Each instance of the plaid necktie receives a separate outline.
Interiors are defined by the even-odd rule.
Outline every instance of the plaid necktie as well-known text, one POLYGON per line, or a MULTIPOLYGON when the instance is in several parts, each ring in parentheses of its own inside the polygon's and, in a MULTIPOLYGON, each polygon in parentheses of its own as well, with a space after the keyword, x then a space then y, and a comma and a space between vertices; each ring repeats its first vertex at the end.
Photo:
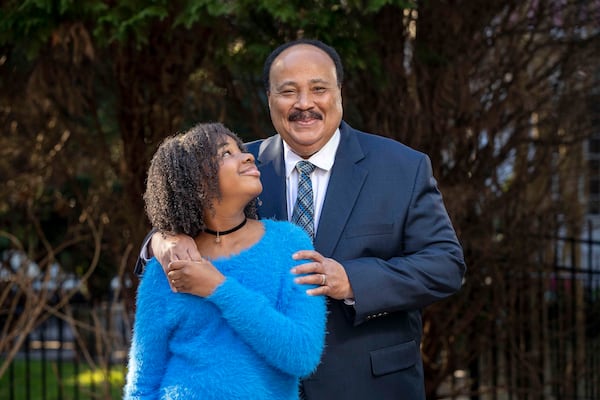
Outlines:
POLYGON ((299 175, 297 197, 293 212, 291 221, 304 229, 308 233, 311 238, 314 238, 314 217, 313 194, 312 185, 310 176, 316 167, 308 161, 299 161, 296 165, 299 175))

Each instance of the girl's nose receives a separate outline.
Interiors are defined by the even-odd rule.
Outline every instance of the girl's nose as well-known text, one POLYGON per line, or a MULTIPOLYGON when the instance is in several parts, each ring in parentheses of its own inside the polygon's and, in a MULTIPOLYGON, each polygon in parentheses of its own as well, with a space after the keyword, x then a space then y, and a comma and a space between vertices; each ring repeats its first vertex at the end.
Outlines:
POLYGON ((252 153, 242 153, 244 158, 244 162, 247 163, 249 162, 254 163, 255 159, 252 153))

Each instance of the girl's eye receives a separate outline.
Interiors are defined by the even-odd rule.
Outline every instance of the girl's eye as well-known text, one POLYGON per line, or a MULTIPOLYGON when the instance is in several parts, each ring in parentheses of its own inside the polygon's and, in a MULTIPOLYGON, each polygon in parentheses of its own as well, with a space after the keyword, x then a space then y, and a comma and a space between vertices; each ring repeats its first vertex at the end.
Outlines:
POLYGON ((231 156, 231 151, 227 150, 226 150, 222 152, 221 156, 222 158, 226 158, 230 156, 231 156))

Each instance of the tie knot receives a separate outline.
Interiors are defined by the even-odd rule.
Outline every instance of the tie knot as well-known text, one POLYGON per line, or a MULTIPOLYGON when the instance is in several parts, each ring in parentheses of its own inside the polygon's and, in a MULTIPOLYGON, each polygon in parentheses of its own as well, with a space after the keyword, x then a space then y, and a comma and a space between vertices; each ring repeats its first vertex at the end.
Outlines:
POLYGON ((299 161, 296 165, 296 167, 300 173, 300 174, 304 174, 309 175, 313 172, 316 167, 315 165, 307 161, 299 161))

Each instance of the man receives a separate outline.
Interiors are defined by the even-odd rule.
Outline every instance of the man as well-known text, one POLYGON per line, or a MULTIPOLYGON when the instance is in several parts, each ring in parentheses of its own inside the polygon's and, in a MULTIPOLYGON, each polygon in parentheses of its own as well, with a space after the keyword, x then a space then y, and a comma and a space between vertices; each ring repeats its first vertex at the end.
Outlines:
MULTIPOLYGON (((294 258, 310 260, 293 270, 297 283, 320 285, 306 293, 328 296, 328 319, 326 345, 321 364, 313 375, 303 381, 302 394, 307 400, 356 399, 425 399, 423 370, 420 349, 422 332, 421 309, 460 290, 465 268, 462 250, 445 208, 427 156, 390 139, 357 131, 342 121, 342 65, 336 50, 318 41, 300 40, 279 46, 266 60, 263 75, 272 122, 278 134, 262 141, 250 143, 247 148, 256 156, 264 189, 259 210, 260 218, 295 219, 294 206, 302 177, 295 166, 298 161, 308 161, 317 168, 309 174, 312 187, 311 222, 307 229, 314 234, 315 251, 300 251, 294 258)), ((192 242, 182 236, 163 240, 159 234, 152 237, 152 248, 164 267, 170 259, 200 257, 192 242)))

